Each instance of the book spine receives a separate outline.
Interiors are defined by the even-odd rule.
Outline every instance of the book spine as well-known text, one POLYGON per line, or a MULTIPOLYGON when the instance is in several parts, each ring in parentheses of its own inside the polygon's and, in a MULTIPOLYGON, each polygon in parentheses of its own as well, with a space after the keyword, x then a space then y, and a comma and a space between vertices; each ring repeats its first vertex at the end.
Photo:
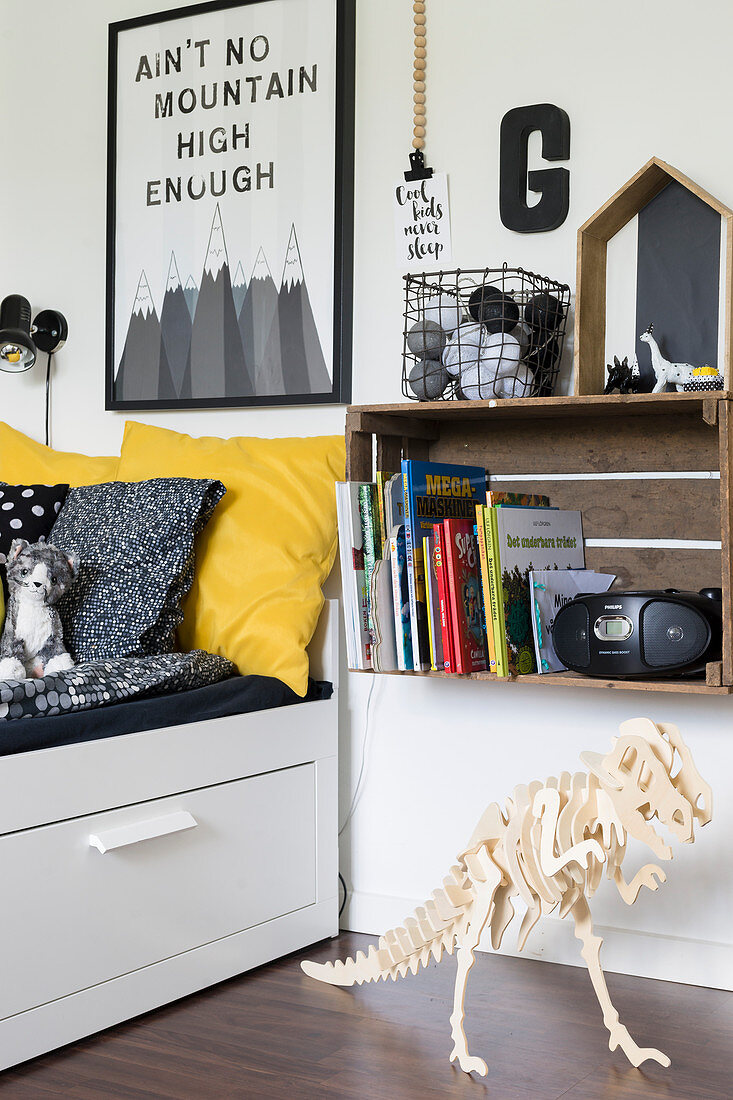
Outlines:
POLYGON ((479 504, 476 508, 476 529, 479 551, 481 581, 483 597, 484 628, 489 660, 489 670, 496 674, 496 651, 491 609, 491 602, 485 523, 485 518, 486 507, 479 504))
POLYGON ((376 634, 372 610, 371 581, 376 561, 382 558, 381 547, 375 513, 375 486, 370 483, 361 483, 358 490, 359 508, 363 540, 365 581, 368 603, 368 620, 371 642, 375 642, 376 634))
POLYGON ((416 523, 414 529, 410 506, 410 479, 408 463, 404 460, 402 464, 405 511, 406 567, 407 573, 413 657, 413 669, 418 670, 429 667, 429 663, 421 652, 419 628, 419 618, 417 605, 419 590, 418 573, 422 580, 422 587, 424 592, 424 574, 422 570, 422 548, 417 546, 415 540, 416 523))
POLYGON ((491 536, 487 543, 487 551, 490 585, 490 593, 492 616, 492 622, 494 626, 495 648, 497 667, 497 675, 504 677, 508 676, 508 658, 505 627, 504 607, 496 512, 495 508, 491 507, 487 511, 487 517, 490 527, 491 536))
POLYGON ((427 615, 428 635, 430 659, 430 666, 432 671, 437 671, 432 599, 432 584, 430 564, 430 542, 429 537, 423 536, 423 556, 425 575, 425 582, 427 615))
POLYGON ((401 672, 407 670, 405 659, 405 639, 402 618, 401 584, 398 540, 396 536, 389 536, 389 549, 392 579, 393 603, 393 610, 395 625, 398 668, 401 672))
POLYGON ((447 584, 448 601, 453 649, 454 672, 461 673, 467 671, 465 663, 464 640, 461 630, 459 602, 459 595, 457 589, 457 562, 454 544, 454 531, 450 521, 444 521, 444 565, 447 584))
POLYGON ((436 568, 440 621, 443 644, 443 670, 449 673, 455 671, 452 648, 452 640, 450 626, 450 613, 443 552, 444 531, 442 523, 434 525, 435 539, 436 568))
POLYGON ((388 535, 386 526, 385 507, 385 490, 388 482, 392 474, 388 472, 378 471, 376 474, 376 499, 377 509, 376 520, 378 531, 377 538, 379 547, 383 548, 388 535))
POLYGON ((342 580, 342 595, 348 668, 359 668, 357 656, 357 634, 351 561, 350 508, 346 483, 337 482, 335 486, 340 559, 342 580))

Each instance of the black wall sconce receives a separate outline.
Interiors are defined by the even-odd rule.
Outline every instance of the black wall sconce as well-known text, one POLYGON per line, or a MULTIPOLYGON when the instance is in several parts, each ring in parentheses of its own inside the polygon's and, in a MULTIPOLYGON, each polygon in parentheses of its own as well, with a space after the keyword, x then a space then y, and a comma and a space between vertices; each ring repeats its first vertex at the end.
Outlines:
POLYGON ((21 373, 33 367, 39 350, 47 354, 46 389, 46 443, 49 444, 50 430, 49 414, 50 406, 50 383, 52 355, 62 348, 67 339, 68 327, 66 319, 59 311, 48 309, 40 311, 32 322, 32 313, 29 301, 21 295, 14 294, 6 297, 0 305, 0 370, 11 373, 21 373))

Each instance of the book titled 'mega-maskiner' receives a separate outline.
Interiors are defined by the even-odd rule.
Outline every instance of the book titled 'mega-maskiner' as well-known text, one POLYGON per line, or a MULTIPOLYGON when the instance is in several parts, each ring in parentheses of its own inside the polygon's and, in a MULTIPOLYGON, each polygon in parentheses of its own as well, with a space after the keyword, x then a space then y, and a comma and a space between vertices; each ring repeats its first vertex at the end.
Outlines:
POLYGON ((486 485, 486 470, 480 467, 418 461, 404 459, 401 465, 404 483, 408 578, 410 585, 410 606, 415 669, 430 668, 430 657, 423 552, 423 537, 432 533, 432 525, 447 519, 470 519, 475 523, 475 505, 485 501, 486 485))

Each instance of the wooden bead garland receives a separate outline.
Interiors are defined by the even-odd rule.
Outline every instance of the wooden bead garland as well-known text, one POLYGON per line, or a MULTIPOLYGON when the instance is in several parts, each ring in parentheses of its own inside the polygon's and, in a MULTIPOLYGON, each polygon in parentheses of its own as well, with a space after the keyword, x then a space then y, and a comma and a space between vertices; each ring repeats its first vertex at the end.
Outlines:
POLYGON ((413 124, 413 148, 420 150, 424 149, 426 132, 425 83, 426 57, 426 28, 425 3, 421 0, 416 0, 413 4, 414 39, 413 84, 414 95, 413 124))

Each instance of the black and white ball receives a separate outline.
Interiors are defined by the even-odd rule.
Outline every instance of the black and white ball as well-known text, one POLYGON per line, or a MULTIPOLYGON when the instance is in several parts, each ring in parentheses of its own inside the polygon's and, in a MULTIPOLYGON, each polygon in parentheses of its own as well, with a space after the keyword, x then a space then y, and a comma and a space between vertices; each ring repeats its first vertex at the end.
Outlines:
POLYGON ((440 360, 447 341, 447 335, 443 328, 434 321, 423 319, 412 326, 407 333, 406 341, 409 351, 418 358, 423 359, 440 360))
POLYGON ((421 359, 412 368, 408 377, 408 384, 417 398, 422 401, 429 400, 435 400, 441 396, 450 382, 450 378, 446 369, 440 362, 432 359, 421 359))

